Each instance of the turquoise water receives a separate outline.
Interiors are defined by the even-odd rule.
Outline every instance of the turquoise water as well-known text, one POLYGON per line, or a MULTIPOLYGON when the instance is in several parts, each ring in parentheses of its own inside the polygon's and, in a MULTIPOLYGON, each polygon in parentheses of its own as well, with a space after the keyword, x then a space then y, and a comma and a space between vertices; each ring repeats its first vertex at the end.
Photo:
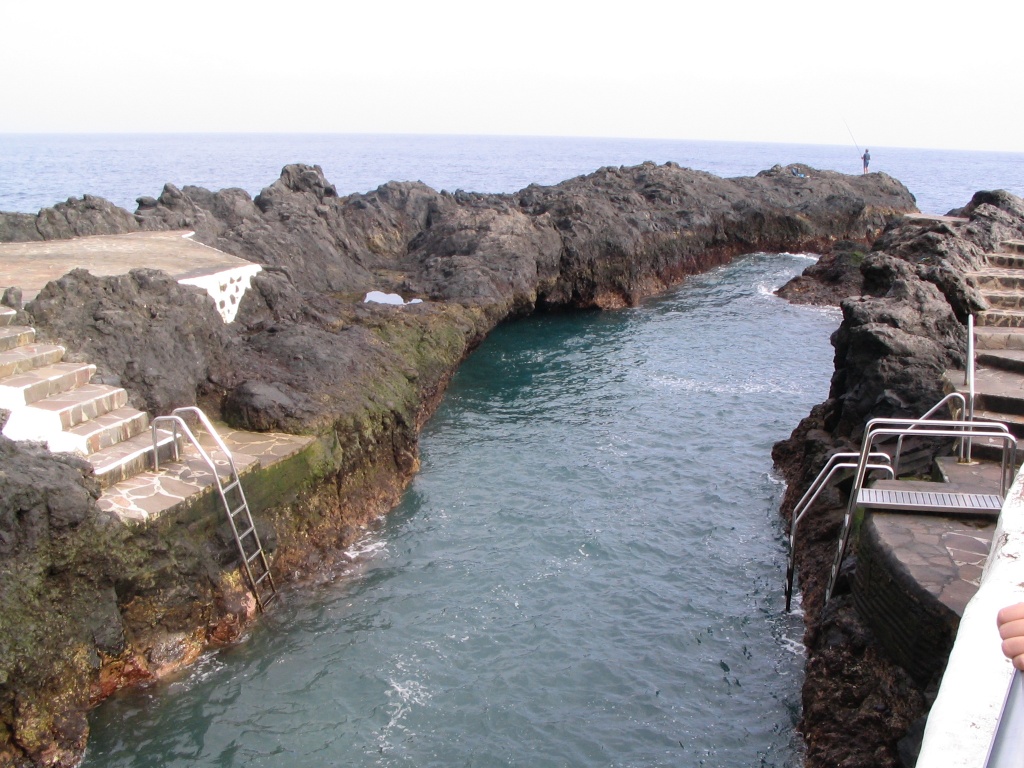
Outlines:
POLYGON ((797 766, 802 761, 797 733, 803 660, 801 617, 783 613, 785 546, 777 508, 782 488, 771 472, 770 450, 827 392, 837 311, 791 306, 769 292, 810 263, 799 255, 754 255, 689 281, 681 288, 634 309, 616 312, 543 315, 501 326, 461 369, 422 437, 422 468, 399 507, 354 547, 350 569, 318 587, 288 594, 240 645, 207 657, 177 682, 116 696, 96 711, 86 766, 758 766, 797 766))

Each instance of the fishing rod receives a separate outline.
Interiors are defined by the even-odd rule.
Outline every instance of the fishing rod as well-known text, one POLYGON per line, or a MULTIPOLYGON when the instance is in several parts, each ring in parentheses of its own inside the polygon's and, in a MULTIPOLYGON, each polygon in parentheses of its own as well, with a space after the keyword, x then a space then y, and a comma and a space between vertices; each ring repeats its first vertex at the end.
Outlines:
POLYGON ((861 153, 860 147, 855 138, 850 127, 846 121, 845 118, 841 118, 849 133, 858 152, 861 153))

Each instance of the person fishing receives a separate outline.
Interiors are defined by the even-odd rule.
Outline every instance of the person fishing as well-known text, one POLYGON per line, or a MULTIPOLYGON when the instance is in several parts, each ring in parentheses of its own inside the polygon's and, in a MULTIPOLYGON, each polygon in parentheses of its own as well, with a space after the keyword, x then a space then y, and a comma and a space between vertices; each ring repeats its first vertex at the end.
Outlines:
POLYGON ((870 155, 870 151, 866 148, 864 153, 861 158, 863 162, 863 173, 866 174, 869 172, 870 155))

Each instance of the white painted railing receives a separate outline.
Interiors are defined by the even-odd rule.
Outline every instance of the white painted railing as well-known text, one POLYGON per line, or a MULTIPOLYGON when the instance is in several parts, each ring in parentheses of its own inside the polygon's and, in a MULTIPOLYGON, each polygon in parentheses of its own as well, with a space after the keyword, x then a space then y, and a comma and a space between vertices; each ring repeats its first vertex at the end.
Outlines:
MULTIPOLYGON (((1001 653, 1001 643, 996 624, 996 614, 1004 606, 1024 601, 1024 472, 1017 475, 1004 502, 979 591, 966 607, 938 694, 930 712, 917 768, 994 768, 1009 765, 1024 766, 1024 730, 1004 729, 1008 738, 1017 740, 1016 744, 1004 743, 1001 748, 1003 754, 1016 754, 1016 763, 988 761, 1013 672, 1011 664, 1001 653)), ((1010 711, 1004 716, 1011 719, 1021 714, 1010 711)))

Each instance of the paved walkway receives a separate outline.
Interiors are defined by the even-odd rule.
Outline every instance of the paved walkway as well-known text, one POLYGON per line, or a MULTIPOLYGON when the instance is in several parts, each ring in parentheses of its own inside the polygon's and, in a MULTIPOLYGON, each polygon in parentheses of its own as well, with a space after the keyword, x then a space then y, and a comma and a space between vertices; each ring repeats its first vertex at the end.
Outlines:
POLYGON ((13 286, 21 289, 24 302, 32 301, 45 284, 77 268, 83 268, 98 276, 123 275, 136 268, 144 267, 162 270, 178 280, 203 276, 236 268, 253 266, 250 262, 196 242, 188 231, 144 232, 25 243, 0 243, 0 289, 13 286))
MULTIPOLYGON (((104 490, 98 502, 99 508, 115 513, 123 520, 140 521, 152 520, 198 494, 215 493, 212 471, 190 446, 178 462, 164 462, 158 472, 147 471, 117 483, 104 490)), ((232 455, 237 471, 243 475, 251 469, 270 467, 293 456, 311 443, 314 438, 280 433, 255 433, 231 429, 223 424, 215 424, 218 433, 232 455)), ((228 459, 217 450, 205 433, 196 435, 217 465, 222 478, 230 475, 228 459)))

